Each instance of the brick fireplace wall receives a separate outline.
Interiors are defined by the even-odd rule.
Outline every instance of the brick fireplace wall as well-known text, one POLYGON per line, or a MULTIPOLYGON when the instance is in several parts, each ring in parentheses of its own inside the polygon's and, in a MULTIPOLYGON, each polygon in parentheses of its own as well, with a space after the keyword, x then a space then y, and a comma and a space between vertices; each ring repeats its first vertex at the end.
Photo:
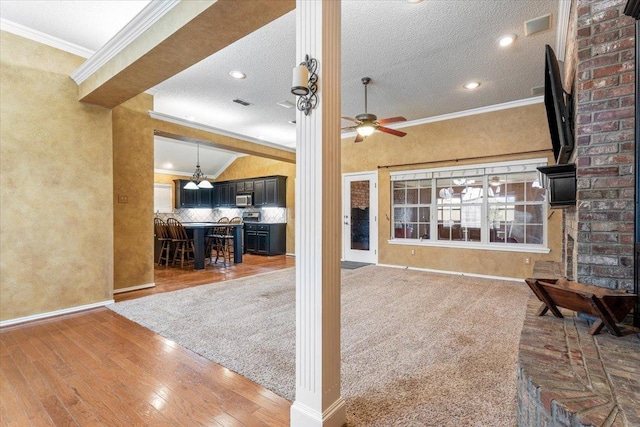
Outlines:
POLYGON ((635 20, 622 14, 627 0, 578 0, 573 5, 576 19, 576 33, 569 35, 568 43, 577 53, 576 57, 566 59, 575 63, 576 77, 574 95, 577 99, 575 120, 576 146, 572 158, 577 166, 577 203, 575 208, 565 210, 565 253, 568 277, 587 284, 616 289, 633 289, 634 197, 634 96, 635 20))

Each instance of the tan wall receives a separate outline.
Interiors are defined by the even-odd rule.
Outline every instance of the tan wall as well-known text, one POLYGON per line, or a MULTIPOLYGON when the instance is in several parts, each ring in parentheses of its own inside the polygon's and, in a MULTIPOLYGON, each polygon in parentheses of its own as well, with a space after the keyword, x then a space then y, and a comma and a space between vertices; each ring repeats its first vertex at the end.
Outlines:
POLYGON ((287 189, 286 193, 287 203, 286 251, 289 254, 294 254, 295 250, 295 186, 296 166, 294 163, 290 163, 254 156, 246 156, 236 159, 215 181, 222 181, 276 175, 282 175, 287 176, 287 189))
POLYGON ((154 283, 153 235, 154 171, 154 132, 153 123, 146 112, 153 109, 153 100, 150 95, 142 94, 113 109, 113 145, 114 155, 113 160, 114 176, 113 180, 114 242, 114 290, 123 289, 154 283), (126 203, 123 203, 122 197, 126 197, 126 203))
POLYGON ((77 102, 77 85, 68 77, 85 59, 2 31, 0 37, 0 200, 0 320, 7 320, 110 300, 113 286, 113 227, 111 110, 77 102))
POLYGON ((402 138, 377 133, 358 144, 353 143, 352 138, 344 139, 342 145, 342 173, 378 170, 379 188, 379 263, 478 274, 511 277, 529 277, 535 260, 542 259, 561 261, 561 213, 550 209, 549 230, 550 254, 543 254, 400 245, 392 245, 387 242, 391 236, 390 171, 483 163, 531 158, 551 158, 551 146, 543 103, 529 106, 454 119, 401 129, 409 134, 402 138), (524 258, 530 258, 531 264, 524 264, 524 258), (411 249, 415 249, 415 255, 411 255, 411 249))

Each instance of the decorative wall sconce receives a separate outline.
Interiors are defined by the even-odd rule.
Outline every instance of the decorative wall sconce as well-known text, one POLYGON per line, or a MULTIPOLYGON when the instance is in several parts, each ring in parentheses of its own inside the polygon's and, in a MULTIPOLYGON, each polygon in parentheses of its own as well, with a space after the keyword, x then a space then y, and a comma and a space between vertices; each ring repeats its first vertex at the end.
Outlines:
POLYGON ((312 109, 316 108, 317 102, 317 85, 318 77, 316 73, 317 67, 317 60, 314 58, 310 58, 309 55, 305 55, 305 60, 293 69, 293 82, 291 90, 292 94, 299 96, 297 103, 298 110, 303 111, 305 115, 309 115, 312 109))

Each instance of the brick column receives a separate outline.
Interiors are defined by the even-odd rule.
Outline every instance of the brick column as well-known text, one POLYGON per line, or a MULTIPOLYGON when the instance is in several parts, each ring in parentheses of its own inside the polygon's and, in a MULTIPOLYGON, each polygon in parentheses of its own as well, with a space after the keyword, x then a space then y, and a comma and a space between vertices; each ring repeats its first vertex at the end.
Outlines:
POLYGON ((566 212, 566 241, 573 239, 573 248, 566 247, 567 257, 571 257, 573 269, 567 274, 581 282, 609 288, 633 289, 634 199, 634 46, 634 19, 623 15, 626 0, 577 0, 577 69, 575 93, 577 97, 576 130, 577 149, 573 155, 577 168, 577 207, 566 212))

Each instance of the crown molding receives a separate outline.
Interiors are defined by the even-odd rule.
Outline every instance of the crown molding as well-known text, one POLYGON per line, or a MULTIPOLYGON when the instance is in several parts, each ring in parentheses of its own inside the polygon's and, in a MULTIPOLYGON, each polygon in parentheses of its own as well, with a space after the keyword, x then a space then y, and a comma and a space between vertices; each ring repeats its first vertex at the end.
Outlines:
POLYGON ((83 64, 71 74, 71 78, 79 85, 125 48, 139 36, 178 4, 182 0, 165 0, 163 1, 152 1, 122 29, 83 64))
MULTIPOLYGON (((534 97, 498 104, 447 114, 409 121, 384 125, 387 127, 397 129, 416 126, 431 123, 437 122, 469 116, 488 113, 508 109, 521 107, 541 103, 544 101, 543 95, 542 96, 534 97)), ((341 138, 352 137, 356 135, 356 131, 341 134, 341 138)))
POLYGON ((226 130, 195 122, 184 119, 174 116, 149 110, 148 113, 151 118, 192 128, 222 135, 242 140, 256 144, 278 149, 283 151, 294 152, 297 150, 282 145, 262 140, 226 130))
POLYGON ((161 174, 179 176, 191 177, 193 176, 193 172, 186 172, 173 170, 165 169, 154 169, 154 173, 161 174))
POLYGON ((0 17, 0 30, 8 32, 55 48, 84 58, 88 58, 95 53, 94 51, 83 47, 49 35, 14 22, 0 17))
POLYGON ((557 24, 556 47, 555 51, 559 61, 564 61, 565 55, 571 9, 571 0, 560 0, 558 4, 557 24))

